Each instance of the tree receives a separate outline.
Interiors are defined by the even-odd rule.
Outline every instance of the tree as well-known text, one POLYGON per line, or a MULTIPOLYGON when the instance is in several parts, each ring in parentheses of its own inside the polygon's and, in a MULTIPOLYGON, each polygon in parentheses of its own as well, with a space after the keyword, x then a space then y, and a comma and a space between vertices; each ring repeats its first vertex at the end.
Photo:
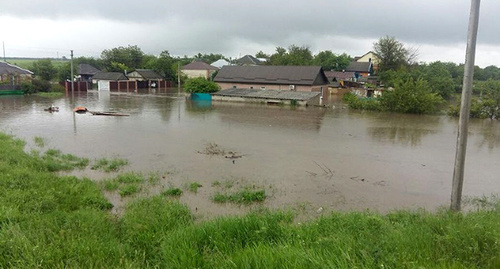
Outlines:
POLYGON ((57 70, 52 63, 53 62, 49 59, 43 59, 36 61, 33 63, 33 67, 32 69, 35 75, 40 78, 46 81, 50 81, 54 78, 55 78, 57 74, 57 70))
POLYGON ((126 70, 130 70, 140 68, 143 63, 144 54, 141 49, 137 45, 133 46, 129 45, 128 47, 121 47, 115 48, 108 50, 104 50, 101 54, 101 60, 102 58, 104 68, 108 71, 117 71, 122 72, 126 70))
POLYGON ((255 55, 256 58, 262 58, 269 59, 270 57, 270 56, 266 54, 261 50, 262 51, 257 52, 255 55))
POLYGON ((184 85, 184 88, 186 92, 191 93, 210 93, 219 91, 220 89, 219 85, 212 81, 206 80, 206 79, 202 77, 197 77, 199 78, 193 78, 187 79, 187 80, 184 85))
POLYGON ((281 47, 276 47, 276 52, 271 56, 269 61, 271 65, 311 65, 313 62, 313 57, 311 52, 308 46, 301 46, 301 47, 294 45, 290 45, 287 52, 287 50, 281 47))
POLYGON ((379 57, 380 62, 379 65, 379 69, 382 73, 382 71, 392 70, 396 70, 404 66, 408 66, 414 62, 417 56, 417 51, 412 48, 407 48, 400 42, 393 37, 386 36, 379 39, 378 41, 374 43, 374 51, 379 57))
POLYGON ((342 55, 337 55, 332 52, 328 50, 326 51, 322 51, 315 55, 313 60, 313 64, 322 66, 324 70, 332 70, 341 71, 345 69, 353 59, 350 56, 345 53, 341 54, 342 55))

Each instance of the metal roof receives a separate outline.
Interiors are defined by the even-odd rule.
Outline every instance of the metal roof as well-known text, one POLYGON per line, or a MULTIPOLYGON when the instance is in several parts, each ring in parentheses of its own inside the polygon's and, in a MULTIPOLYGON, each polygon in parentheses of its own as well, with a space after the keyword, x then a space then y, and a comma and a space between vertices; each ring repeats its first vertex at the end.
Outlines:
POLYGON ((233 88, 219 91, 211 95, 218 96, 238 97, 251 98, 273 99, 284 100, 291 100, 306 101, 316 97, 322 93, 318 92, 309 92, 289 91, 267 90, 243 89, 233 88))
POLYGON ((352 72, 369 72, 371 71, 372 63, 370 62, 353 62, 355 61, 351 62, 345 70, 345 71, 352 72))
POLYGON ((89 64, 88 64, 83 63, 78 65, 79 74, 82 75, 94 75, 102 71, 93 66, 89 64))
POLYGON ((276 84, 289 85, 323 85, 328 84, 328 80, 320 66, 223 66, 214 79, 215 82, 240 83, 276 84))
POLYGON ((183 66, 181 69, 184 70, 218 70, 218 68, 201 61, 195 61, 191 63, 183 66))
POLYGON ((117 72, 100 72, 96 74, 93 77, 94 80, 108 80, 112 81, 123 80, 128 80, 128 79, 123 73, 117 72))
POLYGON ((26 74, 33 75, 34 73, 26 69, 24 69, 15 65, 10 64, 2 61, 0 61, 0 74, 26 74))
POLYGON ((156 79, 162 79, 164 78, 153 70, 151 69, 136 69, 135 72, 136 72, 145 79, 149 80, 156 79))

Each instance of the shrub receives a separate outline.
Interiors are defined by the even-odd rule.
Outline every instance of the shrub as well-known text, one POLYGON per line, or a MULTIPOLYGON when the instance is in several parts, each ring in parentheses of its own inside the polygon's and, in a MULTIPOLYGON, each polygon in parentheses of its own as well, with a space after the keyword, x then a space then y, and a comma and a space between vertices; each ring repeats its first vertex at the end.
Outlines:
POLYGON ((212 81, 209 81, 202 77, 197 77, 199 78, 194 78, 188 79, 184 85, 184 88, 186 92, 191 93, 211 93, 219 91, 220 89, 219 85, 212 81))

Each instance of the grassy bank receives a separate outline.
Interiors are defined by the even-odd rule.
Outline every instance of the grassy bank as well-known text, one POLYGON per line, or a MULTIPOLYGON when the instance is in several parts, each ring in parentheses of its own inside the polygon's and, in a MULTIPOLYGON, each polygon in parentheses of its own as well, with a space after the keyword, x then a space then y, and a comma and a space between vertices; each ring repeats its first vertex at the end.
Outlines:
POLYGON ((128 204, 123 215, 118 218, 110 213, 111 204, 102 195, 103 187, 87 179, 57 176, 53 171, 57 166, 45 159, 43 154, 29 154, 22 151, 25 143, 0 133, 0 268, 211 268, 498 268, 500 264, 500 215, 496 209, 485 210, 464 214, 454 214, 444 211, 432 214, 425 212, 395 212, 387 215, 365 212, 337 213, 306 223, 296 224, 292 212, 257 211, 242 217, 229 217, 198 223, 186 206, 167 196, 159 196, 137 199, 128 204))

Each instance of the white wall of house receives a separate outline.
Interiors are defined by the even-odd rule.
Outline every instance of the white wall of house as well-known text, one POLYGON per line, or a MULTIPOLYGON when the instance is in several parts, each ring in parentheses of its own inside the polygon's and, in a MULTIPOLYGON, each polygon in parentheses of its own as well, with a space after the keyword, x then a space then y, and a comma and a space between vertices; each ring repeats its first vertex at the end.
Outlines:
POLYGON ((372 52, 370 52, 368 53, 357 60, 357 62, 369 62, 371 58, 372 63, 376 65, 379 64, 379 60, 377 56, 372 52))
POLYGON ((211 75, 217 70, 182 70, 182 73, 188 77, 188 78, 192 78, 203 77, 207 79, 211 77, 211 75))

